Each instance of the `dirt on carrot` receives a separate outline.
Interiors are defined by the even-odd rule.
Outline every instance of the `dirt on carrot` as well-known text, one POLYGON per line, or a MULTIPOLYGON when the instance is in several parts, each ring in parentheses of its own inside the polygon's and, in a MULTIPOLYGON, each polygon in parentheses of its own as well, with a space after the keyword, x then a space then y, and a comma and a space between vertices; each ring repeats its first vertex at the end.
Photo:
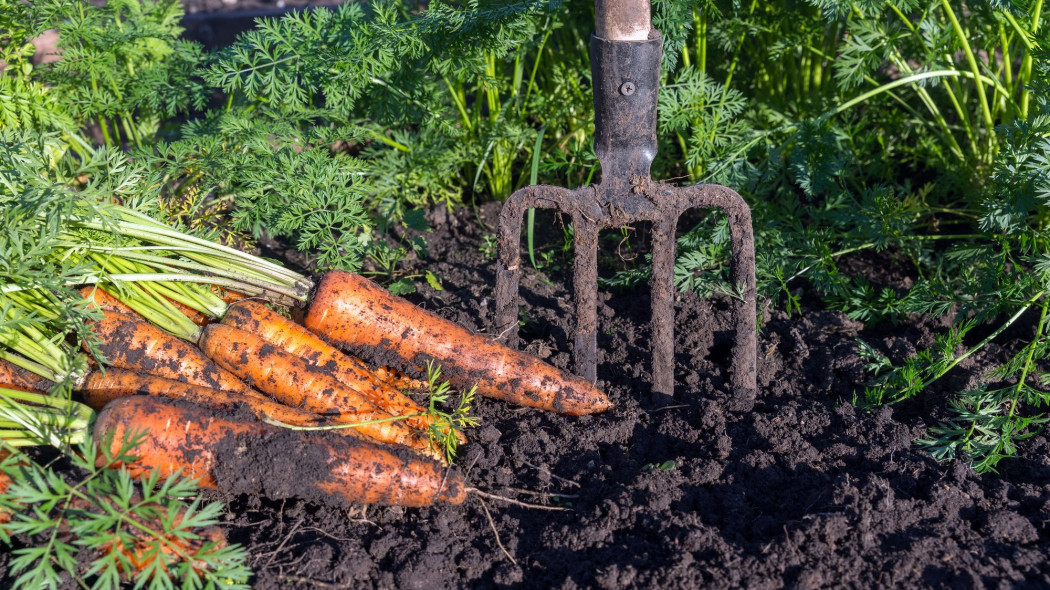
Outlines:
POLYGON ((217 365, 191 344, 166 333, 137 316, 108 311, 104 318, 94 323, 92 329, 100 340, 100 349, 105 358, 105 363, 114 367, 185 382, 210 388, 250 395, 256 394, 250 387, 226 370, 217 365))
POLYGON ((43 378, 4 359, 0 359, 0 387, 6 387, 23 391, 47 391, 55 384, 51 381, 43 378))
POLYGON ((424 380, 414 378, 393 367, 387 366, 380 366, 373 372, 379 379, 391 387, 399 390, 424 391, 428 390, 428 383, 424 380))
POLYGON ((344 506, 356 503, 409 506, 424 506, 439 502, 458 504, 463 502, 467 493, 465 482, 458 472, 446 469, 439 463, 404 450, 385 447, 324 432, 308 432, 288 430, 183 403, 147 397, 132 397, 114 401, 99 413, 94 429, 96 440, 121 440, 128 431, 148 428, 150 436, 136 451, 140 458, 128 467, 141 473, 156 470, 165 476, 181 468, 187 476, 200 478, 200 485, 232 494, 260 494, 272 499, 299 498, 330 505, 344 506))
MULTIPOLYGON (((237 393, 218 390, 173 380, 119 369, 110 368, 104 372, 91 372, 77 389, 85 404, 98 411, 111 401, 135 395, 145 395, 185 400, 201 406, 234 412, 239 406, 246 406, 254 416, 261 420, 273 420, 294 426, 315 427, 330 426, 336 424, 314 413, 280 404, 259 393, 237 393)), ((362 436, 352 429, 337 429, 338 434, 348 436, 362 436)))
MULTIPOLYGON (((363 362, 338 350, 310 331, 275 312, 260 302, 247 300, 231 305, 221 323, 255 334, 267 342, 292 355, 296 356, 325 371, 391 415, 399 416, 424 413, 424 408, 413 400, 382 381, 363 362)), ((408 425, 425 433, 435 419, 428 414, 404 419, 408 425)), ((340 399, 334 397, 331 401, 335 410, 352 411, 338 407, 340 399)))

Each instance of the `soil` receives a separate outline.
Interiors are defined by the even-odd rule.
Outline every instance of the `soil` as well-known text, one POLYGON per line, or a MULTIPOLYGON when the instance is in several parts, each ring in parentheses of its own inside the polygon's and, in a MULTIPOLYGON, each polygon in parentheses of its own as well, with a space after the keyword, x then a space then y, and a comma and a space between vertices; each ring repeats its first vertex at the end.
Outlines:
MULTIPOLYGON (((571 418, 481 398, 475 408, 482 421, 457 462, 470 485, 495 494, 565 509, 554 513, 474 496, 463 505, 428 508, 335 508, 297 500, 276 502, 253 496, 229 497, 228 537, 250 549, 256 588, 721 588, 927 587, 938 588, 1050 588, 1050 445, 1043 434, 1022 443, 1018 457, 1000 463, 1000 474, 977 475, 963 462, 939 464, 913 443, 941 417, 938 394, 907 404, 864 412, 850 403, 865 377, 853 340, 860 336, 898 360, 929 344, 941 324, 919 316, 872 329, 809 300, 800 315, 765 309, 759 344, 759 393, 753 404, 739 404, 723 377, 728 360, 722 302, 681 294, 676 305, 676 393, 673 401, 651 397, 648 382, 648 297, 645 290, 600 294, 599 384, 618 406, 602 415, 571 418)), ((483 251, 495 226, 498 204, 472 211, 432 213, 427 256, 408 261, 410 272, 435 271, 443 289, 435 290, 420 276, 413 302, 473 329, 485 331, 492 306, 493 262, 483 251)), ((525 349, 564 369, 570 365, 571 292, 563 280, 568 264, 547 274, 528 268, 522 282, 525 349)), ((903 286, 910 278, 884 259, 860 257, 844 265, 866 273, 876 285, 903 286)), ((1009 337, 952 373, 943 392, 970 384, 993 359, 1009 353, 1009 337)), ((555 219, 542 219, 538 225, 557 232, 555 219)))

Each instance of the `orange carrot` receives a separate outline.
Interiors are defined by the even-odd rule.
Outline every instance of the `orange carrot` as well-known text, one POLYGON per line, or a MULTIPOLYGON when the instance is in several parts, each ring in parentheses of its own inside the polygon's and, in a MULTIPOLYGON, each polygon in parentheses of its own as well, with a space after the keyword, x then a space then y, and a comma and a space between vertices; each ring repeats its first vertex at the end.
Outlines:
POLYGON ((413 378, 393 367, 387 366, 383 366, 377 368, 374 372, 375 376, 391 387, 400 390, 424 391, 428 389, 428 383, 424 380, 413 378))
POLYGON ((400 420, 396 420, 362 395, 340 383, 337 379, 300 358, 282 351, 255 335, 223 324, 213 324, 204 328, 200 342, 200 349, 220 366, 226 368, 284 404, 320 414, 341 424, 354 424, 358 431, 381 442, 404 445, 429 455, 437 456, 428 439, 400 420))
POLYGON ((92 325, 92 329, 100 340, 100 350, 105 357, 105 363, 114 367, 167 378, 211 388, 248 395, 257 393, 232 374, 215 364, 190 343, 170 335, 143 320, 140 316, 108 311, 103 318, 92 325))
MULTIPOLYGON (((232 393, 150 375, 144 375, 130 371, 111 368, 104 372, 93 372, 87 375, 77 390, 86 405, 96 410, 100 410, 111 401, 134 395, 146 395, 185 400, 202 406, 229 411, 237 410, 238 405, 245 405, 260 419, 272 419, 289 425, 310 427, 331 425, 333 423, 316 414, 280 404, 258 393, 232 393)), ((352 429, 339 429, 335 431, 349 436, 362 436, 352 429)))
POLYGON ((0 358, 0 387, 7 387, 18 390, 30 392, 35 391, 48 391, 54 384, 54 383, 6 360, 0 358))
POLYGON ((425 360, 436 360, 453 385, 464 388, 476 383, 480 394, 524 405, 575 415, 597 413, 613 407, 607 396, 589 383, 526 354, 506 347, 414 305, 358 275, 333 270, 325 275, 318 286, 304 322, 307 328, 377 364, 389 363, 404 371, 421 371, 425 360))
POLYGON ((141 457, 127 468, 140 473, 158 470, 164 477, 181 468, 186 476, 199 478, 199 486, 220 489, 228 493, 261 493, 273 499, 296 497, 333 504, 361 503, 409 506, 425 506, 436 502, 463 503, 467 490, 461 475, 446 470, 437 462, 401 450, 322 432, 291 431, 262 423, 237 420, 200 407, 149 397, 135 396, 114 401, 99 413, 94 428, 94 438, 98 441, 112 441, 114 451, 129 431, 148 429, 149 435, 135 451, 141 457))
MULTIPOLYGON (((362 362, 339 351, 308 330, 275 312, 259 302, 248 300, 230 305, 221 323, 252 333, 282 350, 326 371, 345 385, 358 392, 391 415, 410 415, 424 412, 424 408, 400 392, 383 383, 362 362)), ((407 424, 425 432, 433 422, 432 416, 423 415, 404 419, 407 424)), ((338 400, 332 399, 333 409, 339 411, 351 411, 338 406, 338 400)))

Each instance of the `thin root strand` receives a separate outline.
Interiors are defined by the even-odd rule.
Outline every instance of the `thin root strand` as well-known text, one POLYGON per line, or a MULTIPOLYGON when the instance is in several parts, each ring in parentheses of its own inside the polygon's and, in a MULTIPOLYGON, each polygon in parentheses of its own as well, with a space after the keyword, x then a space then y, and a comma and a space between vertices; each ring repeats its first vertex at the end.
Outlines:
POLYGON ((473 493, 481 497, 504 502, 526 508, 551 511, 565 511, 569 509, 562 507, 542 505, 523 502, 507 497, 489 493, 480 490, 476 488, 467 488, 467 493, 473 493))
POLYGON ((500 536, 493 519, 484 501, 479 498, 479 503, 481 506, 491 529, 495 536, 496 543, 505 556, 516 566, 518 566, 516 559, 510 554, 501 541, 500 536))

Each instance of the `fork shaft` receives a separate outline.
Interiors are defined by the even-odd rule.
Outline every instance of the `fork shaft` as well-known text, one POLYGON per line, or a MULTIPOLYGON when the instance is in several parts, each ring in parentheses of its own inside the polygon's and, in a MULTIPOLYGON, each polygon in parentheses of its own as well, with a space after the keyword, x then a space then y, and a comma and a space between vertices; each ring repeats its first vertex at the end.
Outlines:
POLYGON ((595 0, 595 31, 597 36, 604 39, 615 41, 643 41, 647 39, 651 25, 651 9, 649 0, 595 0))

